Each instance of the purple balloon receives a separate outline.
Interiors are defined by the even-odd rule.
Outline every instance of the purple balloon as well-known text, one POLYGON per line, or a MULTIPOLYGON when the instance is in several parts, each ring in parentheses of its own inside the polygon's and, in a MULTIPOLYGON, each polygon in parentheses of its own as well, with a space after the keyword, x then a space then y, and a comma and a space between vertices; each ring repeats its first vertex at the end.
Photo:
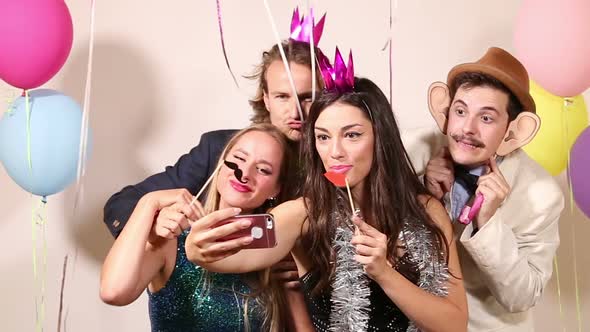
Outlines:
POLYGON ((570 173, 572 185, 572 189, 575 202, 579 208, 586 216, 590 218, 590 137, 590 127, 588 127, 579 135, 571 150, 570 169, 570 173))

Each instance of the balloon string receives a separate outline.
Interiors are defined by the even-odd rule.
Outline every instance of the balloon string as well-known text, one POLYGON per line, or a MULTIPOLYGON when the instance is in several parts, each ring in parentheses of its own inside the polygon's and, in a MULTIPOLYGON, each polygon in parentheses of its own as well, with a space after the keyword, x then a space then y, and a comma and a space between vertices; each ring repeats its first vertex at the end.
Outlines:
POLYGON ((576 308, 576 314, 578 327, 578 331, 580 332, 583 330, 582 327, 581 305, 580 302, 580 292, 578 282, 577 259, 576 249, 575 220, 572 223, 572 241, 573 257, 574 279, 575 290, 576 308))
MULTIPOLYGON (((569 115, 569 106, 573 103, 573 99, 569 98, 564 98, 563 107, 563 120, 562 125, 565 137, 564 143, 566 148, 564 149, 567 159, 567 175, 570 211, 572 216, 574 212, 574 204, 572 184, 571 176, 570 153, 569 145, 570 146, 568 131, 568 124, 567 120, 569 115)), ((576 315, 578 328, 578 332, 582 332, 582 321, 580 299, 580 292, 578 283, 577 260, 575 233, 575 219, 572 222, 572 246, 573 252, 572 256, 573 260, 574 276, 576 307, 576 315)))
POLYGON ((45 300, 47 272, 47 252, 46 225, 46 201, 44 197, 40 203, 40 213, 39 220, 41 228, 42 238, 42 266, 40 282, 41 282, 41 321, 42 325, 45 322, 46 310, 45 300))
POLYGON ((565 326, 564 319, 562 302, 561 293, 560 279, 559 272, 559 267, 557 255, 555 255, 554 260, 554 268, 556 272, 557 291, 558 299, 559 310, 560 316, 560 320, 563 325, 563 331, 565 332, 566 331, 565 326))
POLYGON ((38 278, 37 259, 37 234, 36 227, 37 229, 36 216, 36 212, 34 207, 31 207, 31 219, 32 241, 32 254, 33 276, 33 283, 35 310, 35 331, 41 331, 39 319, 39 304, 37 295, 37 286, 36 288, 38 278))
POLYGON ((44 196, 38 206, 31 209, 32 243, 34 286, 33 288, 35 292, 34 298, 36 318, 35 321, 35 331, 43 331, 43 327, 45 319, 45 300, 46 282, 47 260, 46 219, 45 221, 46 209, 46 199, 44 196), (41 268, 38 267, 39 254, 38 250, 41 250, 41 268), (41 236, 41 248, 39 248, 38 237, 39 232, 41 236))
POLYGON ((27 161, 29 169, 30 170, 32 176, 32 169, 31 146, 31 133, 30 129, 31 125, 31 113, 29 95, 28 90, 24 90, 23 93, 25 98, 26 118, 26 124, 27 146, 27 161))
POLYGON ((574 202, 571 177, 570 160, 571 162, 570 148, 569 148, 573 142, 569 142, 568 118, 570 105, 573 103, 573 100, 569 98, 564 98, 563 109, 563 120, 562 125, 565 138, 565 148, 564 150, 566 154, 566 158, 567 162, 566 167, 567 172, 566 172, 568 184, 568 192, 570 209, 570 213, 573 214, 574 210, 574 202))

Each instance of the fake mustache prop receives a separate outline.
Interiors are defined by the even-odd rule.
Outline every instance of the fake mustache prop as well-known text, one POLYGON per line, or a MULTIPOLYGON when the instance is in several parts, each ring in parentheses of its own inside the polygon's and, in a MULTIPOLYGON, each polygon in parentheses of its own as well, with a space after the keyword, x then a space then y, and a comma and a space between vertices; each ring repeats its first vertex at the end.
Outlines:
POLYGON ((226 160, 224 160, 224 163, 226 166, 234 171, 234 174, 238 181, 244 184, 246 183, 246 182, 242 180, 243 173, 237 164, 226 160))

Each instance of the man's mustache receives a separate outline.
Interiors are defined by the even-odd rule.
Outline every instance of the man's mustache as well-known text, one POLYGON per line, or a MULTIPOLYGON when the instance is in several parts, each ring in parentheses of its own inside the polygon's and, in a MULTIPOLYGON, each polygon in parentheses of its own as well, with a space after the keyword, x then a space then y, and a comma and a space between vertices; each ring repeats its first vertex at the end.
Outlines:
POLYGON ((451 137, 456 141, 462 141, 469 144, 479 148, 484 148, 485 144, 479 140, 475 139, 476 138, 466 136, 461 134, 451 134, 451 137))

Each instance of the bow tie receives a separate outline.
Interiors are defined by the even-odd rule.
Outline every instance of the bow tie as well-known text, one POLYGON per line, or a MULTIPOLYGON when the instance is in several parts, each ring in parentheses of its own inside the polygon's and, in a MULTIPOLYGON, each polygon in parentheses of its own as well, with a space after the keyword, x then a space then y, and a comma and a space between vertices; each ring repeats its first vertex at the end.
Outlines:
POLYGON ((470 196, 474 195, 478 185, 477 183, 480 176, 473 174, 472 175, 468 169, 460 165, 455 165, 454 170, 455 182, 461 185, 469 194, 470 196))

